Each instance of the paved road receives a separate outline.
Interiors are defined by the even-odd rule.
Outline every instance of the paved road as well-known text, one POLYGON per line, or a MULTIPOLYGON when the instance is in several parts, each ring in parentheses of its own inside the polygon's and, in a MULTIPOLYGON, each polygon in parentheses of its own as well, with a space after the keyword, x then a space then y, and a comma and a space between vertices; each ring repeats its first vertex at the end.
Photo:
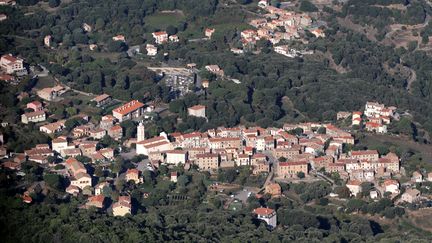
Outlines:
POLYGON ((195 42, 206 41, 210 39, 208 37, 205 37, 201 38, 189 39, 188 42, 195 42))
POLYGON ((248 199, 249 195, 252 196, 252 194, 256 194, 259 190, 259 189, 252 187, 244 187, 244 189, 239 191, 238 192, 233 195, 235 195, 234 198, 236 198, 240 200, 244 203, 246 204, 248 199))

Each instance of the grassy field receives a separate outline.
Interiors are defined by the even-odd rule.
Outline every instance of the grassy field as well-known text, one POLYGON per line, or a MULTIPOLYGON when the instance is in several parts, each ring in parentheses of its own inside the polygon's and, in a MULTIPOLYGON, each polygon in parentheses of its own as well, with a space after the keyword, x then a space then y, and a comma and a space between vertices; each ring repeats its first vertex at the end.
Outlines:
POLYGON ((361 140, 361 143, 368 145, 384 145, 389 147, 393 146, 401 148, 412 149, 410 150, 416 151, 421 154, 423 160, 428 161, 432 163, 432 145, 428 144, 422 144, 418 143, 407 137, 401 136, 382 135, 376 134, 367 134, 365 138, 361 140))
POLYGON ((163 30, 167 28, 166 27, 170 25, 175 26, 181 22, 185 20, 185 18, 184 14, 180 11, 174 11, 176 12, 171 12, 157 13, 153 15, 149 16, 144 19, 146 25, 150 26, 154 28, 163 30))
POLYGON ((432 232, 432 219, 431 221, 432 215, 432 209, 428 208, 427 209, 423 209, 416 211, 409 212, 407 219, 415 226, 423 230, 428 232, 432 232))

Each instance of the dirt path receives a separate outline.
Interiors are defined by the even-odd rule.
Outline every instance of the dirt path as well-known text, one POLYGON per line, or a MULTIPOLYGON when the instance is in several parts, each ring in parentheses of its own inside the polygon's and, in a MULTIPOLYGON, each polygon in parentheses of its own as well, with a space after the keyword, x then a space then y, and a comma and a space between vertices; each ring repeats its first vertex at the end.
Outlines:
POLYGON ((414 81, 416 81, 417 75, 416 77, 416 73, 413 69, 409 68, 410 72, 411 72, 410 76, 407 80, 407 86, 406 88, 409 93, 412 93, 411 86, 414 81))
POLYGON ((324 55, 329 61, 329 66, 337 72, 340 73, 346 73, 350 70, 348 70, 342 66, 341 65, 337 65, 334 60, 332 55, 328 50, 324 55))

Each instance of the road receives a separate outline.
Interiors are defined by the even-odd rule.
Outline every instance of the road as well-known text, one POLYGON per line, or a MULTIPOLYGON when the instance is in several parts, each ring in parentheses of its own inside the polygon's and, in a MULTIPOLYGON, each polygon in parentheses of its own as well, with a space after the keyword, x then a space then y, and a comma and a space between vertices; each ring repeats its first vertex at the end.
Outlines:
POLYGON ((330 178, 324 174, 320 172, 317 172, 311 171, 310 174, 315 175, 328 182, 332 185, 332 189, 334 190, 336 186, 336 185, 333 179, 330 178))
MULTIPOLYGON (((66 84, 62 83, 56 78, 54 78, 55 81, 57 85, 61 85, 65 87, 66 90, 71 90, 77 93, 87 96, 92 96, 96 97, 97 95, 95 94, 82 91, 72 88, 66 84)), ((114 98, 113 99, 114 101, 122 103, 127 101, 125 101, 114 98)))
POLYGON ((193 71, 189 69, 181 67, 147 67, 148 69, 153 71, 156 72, 162 72, 168 74, 180 75, 184 75, 186 76, 190 75, 193 71))
POLYGON ((412 92, 411 87, 412 84, 416 79, 417 78, 416 73, 413 69, 409 68, 410 72, 411 72, 410 76, 407 80, 407 88, 406 86, 407 91, 411 92, 410 93, 412 92))
POLYGON ((259 189, 252 187, 244 187, 244 189, 240 191, 239 191, 235 194, 234 198, 236 198, 240 200, 244 203, 246 204, 247 202, 248 197, 259 192, 259 189))
POLYGON ((210 39, 208 37, 205 37, 201 38, 189 39, 188 42, 195 42, 206 41, 210 39))

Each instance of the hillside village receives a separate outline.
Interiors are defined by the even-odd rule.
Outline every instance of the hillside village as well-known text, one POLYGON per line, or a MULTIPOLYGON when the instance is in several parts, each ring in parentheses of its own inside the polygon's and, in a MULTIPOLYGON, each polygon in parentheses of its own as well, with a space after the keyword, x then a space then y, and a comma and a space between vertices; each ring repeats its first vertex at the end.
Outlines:
MULTIPOLYGON (((244 127, 240 126, 229 128, 221 127, 203 132, 179 133, 162 133, 155 137, 148 137, 142 119, 146 109, 153 109, 135 99, 112 110, 112 114, 103 116, 98 124, 93 123, 88 116, 81 114, 82 123, 68 129, 64 120, 51 123, 44 122, 47 116, 42 102, 34 101, 27 104, 27 108, 33 111, 22 115, 22 123, 37 123, 41 132, 49 134, 52 139, 49 144, 39 144, 23 153, 9 153, 7 147, 2 147, 3 162, 1 167, 22 175, 21 165, 27 161, 38 163, 45 168, 46 172, 60 175, 68 179, 67 186, 64 191, 72 196, 85 195, 88 201, 80 207, 95 207, 101 210, 108 210, 113 216, 122 216, 134 212, 130 196, 127 192, 119 191, 118 200, 114 202, 108 201, 102 192, 107 188, 114 189, 120 180, 138 185, 145 182, 143 175, 147 170, 154 173, 162 166, 167 166, 171 171, 169 180, 176 184, 180 172, 175 169, 180 166, 184 171, 195 169, 201 172, 207 171, 217 175, 223 169, 246 167, 250 169, 250 176, 264 175, 266 180, 261 190, 249 193, 248 197, 259 197, 266 193, 276 196, 281 196, 281 191, 278 183, 324 181, 330 183, 335 189, 336 179, 343 182, 352 197, 363 195, 364 183, 374 186, 367 196, 374 200, 381 197, 394 198, 398 204, 417 203, 428 198, 422 196, 419 190, 412 188, 413 184, 432 180, 432 172, 424 175, 417 170, 411 175, 406 175, 399 158, 395 153, 381 154, 376 150, 351 150, 357 139, 349 132, 341 129, 330 123, 314 123, 286 124, 281 128, 244 127), (112 172, 112 164, 126 153, 138 158, 138 162, 127 169, 118 171, 115 177, 102 179, 92 171, 101 170, 112 172), (138 121, 136 128, 137 137, 123 140, 124 132, 121 123, 128 120, 138 121), (121 142, 121 146, 107 146, 104 142, 109 138, 121 142), (412 176, 411 181, 403 183, 399 180, 407 176, 412 176)), ((338 112, 338 120, 352 117, 353 126, 360 126, 364 118, 366 131, 382 133, 387 130, 370 129, 368 124, 374 122, 385 128, 385 124, 398 117, 395 107, 386 108, 383 104, 367 102, 363 112, 338 112)), ((276 228, 274 210, 257 208, 254 212, 271 226, 276 228)), ((201 104, 188 108, 188 116, 206 118, 206 107, 201 104)), ((110 95, 102 95, 93 99, 99 107, 111 101, 110 95)), ((24 202, 31 203, 34 190, 29 188, 21 195, 24 202)), ((338 198, 338 193, 334 190, 329 197, 338 198)), ((45 101, 52 100, 50 94, 45 101)))
MULTIPOLYGON (((261 81, 238 80, 216 57, 197 64, 188 59, 168 60, 173 51, 185 42, 211 46, 222 28, 207 25, 199 34, 198 38, 185 38, 182 32, 168 28, 152 28, 144 45, 127 46, 131 38, 124 32, 109 33, 109 44, 124 49, 119 58, 124 58, 120 65, 126 70, 129 61, 139 63, 138 71, 149 72, 149 76, 100 76, 100 85, 106 87, 112 83, 112 92, 139 89, 145 81, 154 86, 151 91, 117 96, 101 88, 96 92, 87 90, 93 77, 68 75, 73 79, 65 81, 43 67, 19 55, 3 53, 0 59, 0 80, 18 89, 26 88, 15 94, 21 105, 14 110, 17 124, 1 121, 0 150, 1 183, 14 183, 15 192, 12 196, 25 206, 40 205, 46 200, 70 205, 81 212, 95 212, 108 218, 120 217, 125 218, 156 211, 149 206, 198 205, 213 205, 216 209, 237 213, 246 208, 248 216, 264 224, 269 231, 288 228, 286 208, 281 209, 281 201, 290 206, 295 218, 294 209, 300 205, 307 209, 312 205, 353 216, 361 215, 379 220, 386 221, 432 207, 432 171, 420 166, 412 166, 407 163, 407 153, 385 143, 380 148, 371 148, 364 143, 366 137, 384 136, 391 139, 401 136, 394 127, 411 112, 385 102, 368 101, 363 105, 354 109, 342 109, 326 114, 326 119, 309 119, 293 105, 288 95, 278 93, 278 87, 272 87, 277 103, 289 108, 301 122, 285 122, 280 109, 275 122, 260 126, 258 122, 266 119, 238 117, 235 123, 224 120, 226 126, 205 126, 210 122, 209 112, 229 97, 238 95, 224 90, 244 89, 239 107, 245 103, 267 98, 267 93, 251 94, 260 88, 245 85, 255 84, 261 81), (44 143, 21 144, 17 136, 27 137, 34 137, 36 133, 44 143), (221 95, 210 108, 207 98, 215 93, 221 95), (34 86, 27 84, 44 77, 44 85, 34 86), (83 82, 84 92, 75 86, 75 79, 83 82), (182 101, 185 97, 194 101, 182 101)), ((267 0, 251 2, 257 6, 242 27, 236 30, 236 37, 225 43, 224 50, 233 56, 259 56, 262 51, 270 52, 276 59, 304 61, 303 56, 316 57, 317 50, 298 49, 307 45, 310 38, 325 40, 327 23, 316 18, 320 15, 276 7, 267 0)), ((78 46, 89 53, 104 56, 109 45, 93 41, 78 46)), ((43 50, 53 52, 60 51, 63 47, 52 34, 43 34, 43 50)), ((80 33, 96 33, 97 26, 83 21, 78 27, 80 33)), ((275 110, 275 106, 256 104, 245 112, 249 113, 261 105, 262 113, 275 110)), ((237 107, 226 105, 224 112, 234 117, 237 107)), ((296 73, 291 75, 287 87, 306 80, 293 80, 296 73)), ((0 5, 16 6, 15 1, 3 0, 0 5)), ((261 74, 263 88, 270 75, 261 74)), ((98 68, 112 61, 105 57, 98 68)), ((9 19, 5 14, 0 14, 0 22, 9 19)), ((61 71, 66 63, 56 66, 61 71)), ((407 126, 414 127, 414 121, 407 126)))

